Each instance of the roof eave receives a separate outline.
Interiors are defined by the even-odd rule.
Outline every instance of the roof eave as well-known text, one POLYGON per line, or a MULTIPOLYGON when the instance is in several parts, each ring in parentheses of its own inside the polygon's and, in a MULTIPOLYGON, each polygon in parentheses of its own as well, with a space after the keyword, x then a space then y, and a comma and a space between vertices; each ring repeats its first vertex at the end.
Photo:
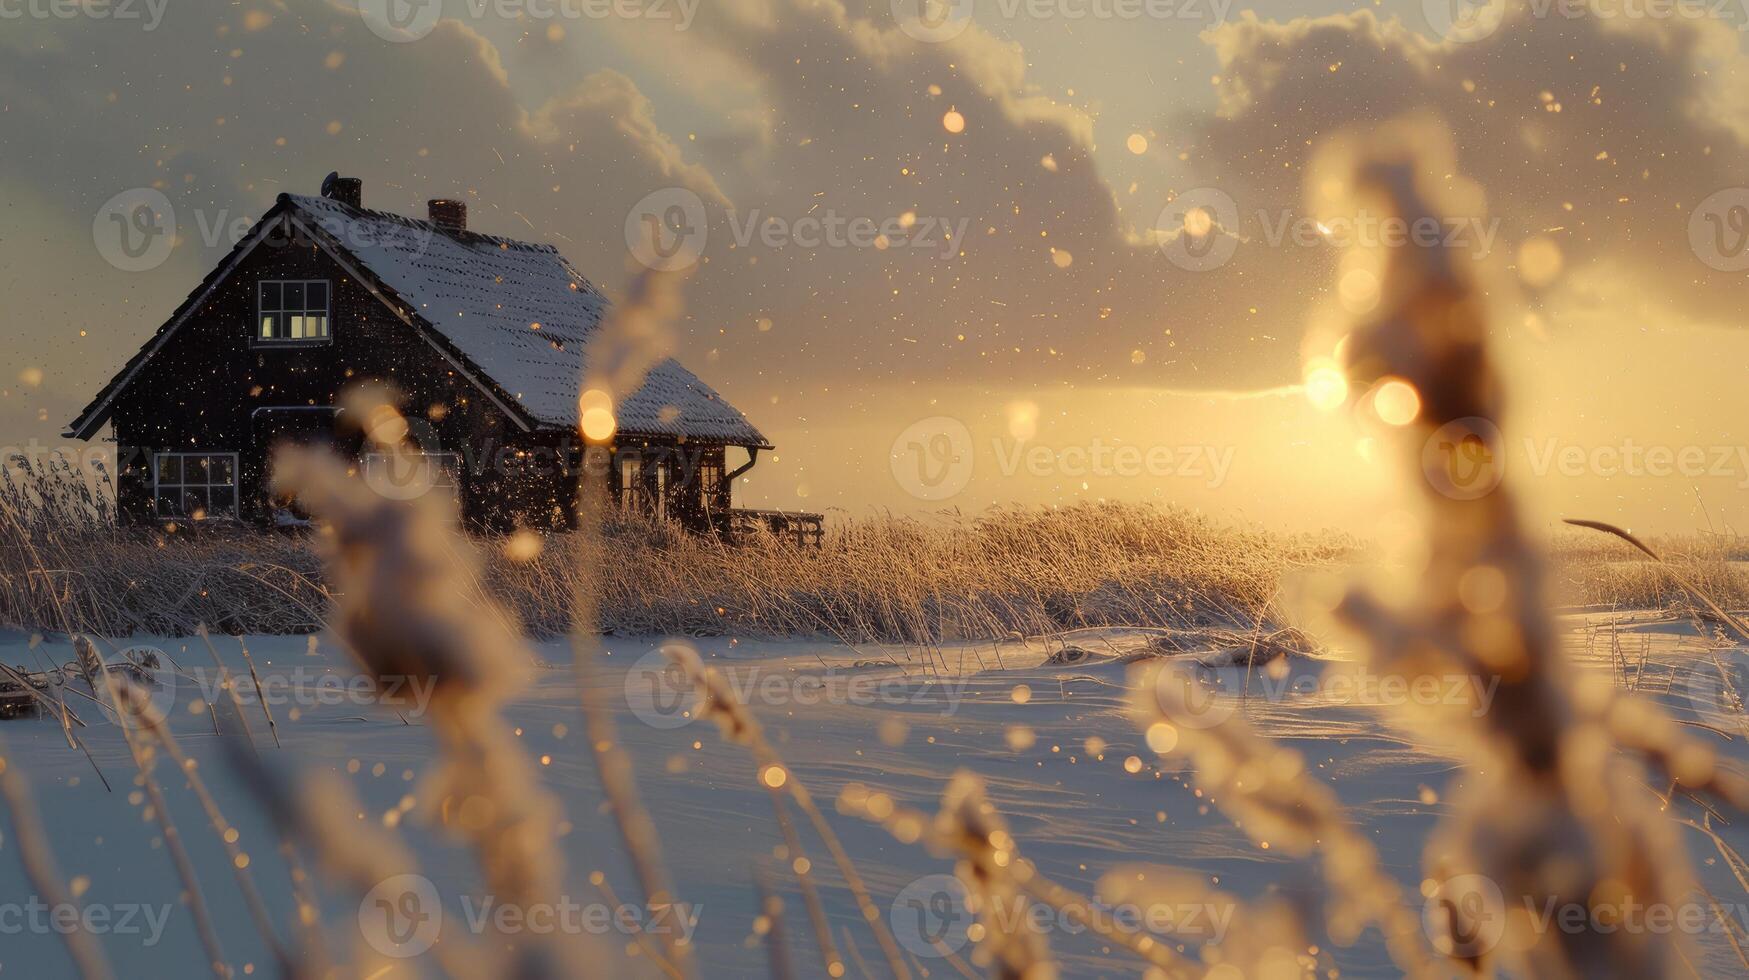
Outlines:
MULTIPOLYGON (((616 430, 616 435, 657 441, 678 440, 738 447, 747 449, 772 450, 777 448, 756 430, 751 436, 731 436, 650 431, 633 428, 621 428, 616 430)), ((541 428, 550 431, 573 431, 575 426, 557 423, 543 423, 541 428)))

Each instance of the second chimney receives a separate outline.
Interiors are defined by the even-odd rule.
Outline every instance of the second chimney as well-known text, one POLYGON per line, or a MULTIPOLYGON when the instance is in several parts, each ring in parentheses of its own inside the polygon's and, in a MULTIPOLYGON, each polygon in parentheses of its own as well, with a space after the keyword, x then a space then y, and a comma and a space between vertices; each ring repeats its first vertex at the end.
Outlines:
POLYGON ((451 232, 462 232, 467 230, 467 207, 465 202, 446 199, 433 199, 428 202, 428 212, 430 221, 439 228, 451 232))

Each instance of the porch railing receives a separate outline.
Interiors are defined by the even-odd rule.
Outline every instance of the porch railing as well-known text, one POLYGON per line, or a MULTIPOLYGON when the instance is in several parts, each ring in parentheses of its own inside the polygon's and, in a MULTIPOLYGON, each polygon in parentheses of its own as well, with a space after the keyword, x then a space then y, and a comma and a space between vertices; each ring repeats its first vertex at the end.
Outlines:
POLYGON ((804 512, 736 508, 727 512, 720 522, 719 529, 731 542, 739 542, 763 529, 773 535, 790 540, 799 547, 821 547, 824 535, 824 515, 804 512))

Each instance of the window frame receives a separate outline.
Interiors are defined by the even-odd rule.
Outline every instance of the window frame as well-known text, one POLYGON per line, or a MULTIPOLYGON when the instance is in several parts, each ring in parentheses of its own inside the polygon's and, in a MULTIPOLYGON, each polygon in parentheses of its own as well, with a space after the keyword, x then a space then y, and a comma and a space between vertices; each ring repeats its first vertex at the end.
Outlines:
POLYGON ((704 456, 696 466, 696 481, 700 504, 705 513, 710 514, 718 511, 718 497, 725 492, 727 471, 726 460, 719 456, 704 456))
POLYGON ((236 452, 188 450, 171 451, 155 451, 152 456, 152 512, 156 520, 183 520, 200 523, 218 520, 241 521, 241 485, 240 454, 236 452), (165 483, 162 478, 165 459, 174 457, 179 461, 178 479, 170 484, 180 492, 195 486, 208 491, 208 506, 203 517, 198 518, 187 513, 163 514, 160 507, 165 483), (232 475, 230 483, 213 483, 210 478, 201 484, 191 484, 185 481, 180 463, 190 458, 211 460, 228 458, 232 475), (210 490, 216 487, 229 487, 232 491, 232 502, 228 513, 218 513, 211 506, 210 490))
POLYGON ((334 330, 334 283, 328 279, 260 279, 255 282, 256 288, 251 318, 250 343, 251 347, 286 348, 316 347, 332 345, 334 330), (320 284, 325 288, 326 298, 322 312, 325 333, 319 337, 261 337, 262 318, 269 313, 283 317, 293 313, 307 316, 315 311, 306 300, 297 311, 286 308, 283 295, 284 286, 293 285, 306 289, 313 284, 320 284), (279 286, 282 293, 280 303, 273 309, 265 309, 265 289, 270 286, 279 286))
POLYGON ((618 498, 618 504, 622 509, 631 510, 641 508, 644 494, 644 461, 640 455, 635 453, 617 454, 616 467, 616 491, 618 498))

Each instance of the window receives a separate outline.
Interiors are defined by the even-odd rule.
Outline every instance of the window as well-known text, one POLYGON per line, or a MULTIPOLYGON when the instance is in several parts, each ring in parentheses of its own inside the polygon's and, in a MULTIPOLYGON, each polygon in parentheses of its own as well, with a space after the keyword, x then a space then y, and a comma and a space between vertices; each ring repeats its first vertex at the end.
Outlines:
POLYGON ((263 281, 259 283, 259 309, 256 341, 262 343, 299 343, 324 342, 329 339, 330 288, 328 281, 263 281))
POLYGON ((717 509, 724 482, 724 463, 719 458, 700 461, 698 469, 701 497, 704 508, 708 511, 717 509))
POLYGON ((202 520, 213 518, 234 518, 238 516, 238 461, 235 453, 182 453, 156 453, 154 469, 154 509, 157 517, 202 520))
POLYGON ((647 507, 647 492, 644 484, 642 460, 635 456, 621 456, 619 463, 619 498, 621 506, 627 509, 643 509, 647 507))

